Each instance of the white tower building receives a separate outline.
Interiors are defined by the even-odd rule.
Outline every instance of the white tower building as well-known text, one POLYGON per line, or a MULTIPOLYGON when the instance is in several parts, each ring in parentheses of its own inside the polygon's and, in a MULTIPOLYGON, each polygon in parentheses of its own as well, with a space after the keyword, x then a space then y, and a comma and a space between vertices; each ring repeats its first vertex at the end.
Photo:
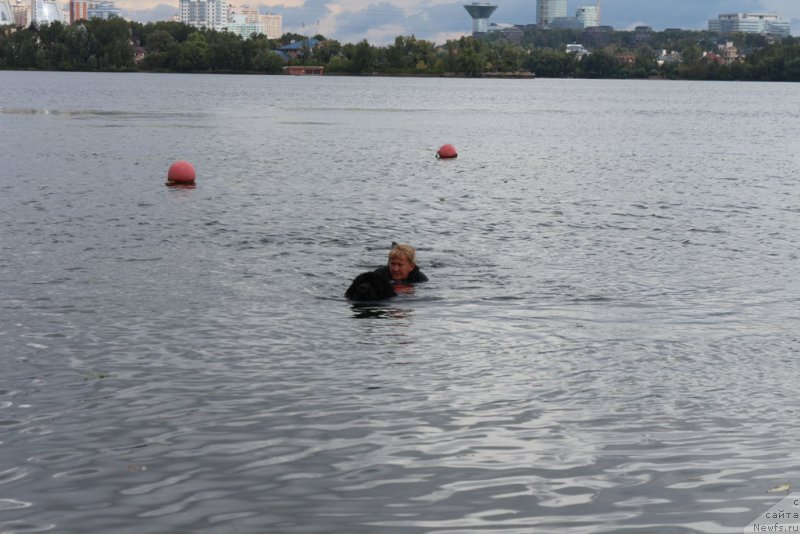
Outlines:
POLYGON ((15 25, 14 15, 11 6, 7 0, 0 0, 0 26, 15 25))
POLYGON ((488 20, 492 13, 496 10, 498 6, 485 3, 481 3, 473 2, 472 4, 463 6, 465 8, 473 19, 473 36, 488 32, 488 20))
POLYGON ((576 17, 584 28, 591 27, 596 27, 600 25, 600 15, 598 6, 582 6, 577 8, 576 13, 576 17))
POLYGON ((261 16, 261 20, 265 30, 265 35, 270 39, 278 39, 283 35, 282 24, 282 15, 278 14, 269 13, 261 16))
POLYGON ((54 22, 60 22, 66 24, 64 12, 60 3, 58 0, 31 0, 31 22, 37 25, 48 24, 54 22))
POLYGON ((730 13, 726 14, 720 14, 717 19, 710 20, 708 26, 709 31, 717 32, 725 34, 738 33, 748 33, 769 34, 781 37, 787 37, 791 35, 791 22, 785 19, 776 14, 770 13, 730 13))
POLYGON ((180 0, 179 7, 179 13, 180 21, 193 26, 219 30, 226 26, 227 22, 227 2, 224 0, 180 0))
POLYGON ((537 25, 541 27, 549 27, 554 18, 566 18, 567 14, 567 0, 537 0, 537 25))
POLYGON ((25 27, 29 26, 31 18, 31 1, 24 2, 23 0, 16 0, 10 5, 13 13, 16 26, 21 27, 25 27))

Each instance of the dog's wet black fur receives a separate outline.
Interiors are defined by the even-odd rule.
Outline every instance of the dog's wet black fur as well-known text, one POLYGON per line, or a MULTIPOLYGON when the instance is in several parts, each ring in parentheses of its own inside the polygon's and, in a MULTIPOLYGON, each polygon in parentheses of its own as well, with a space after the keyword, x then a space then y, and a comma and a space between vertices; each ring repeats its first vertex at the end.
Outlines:
POLYGON ((373 272, 364 272, 357 276, 353 281, 345 293, 345 297, 354 301, 377 301, 397 296, 389 281, 373 272))

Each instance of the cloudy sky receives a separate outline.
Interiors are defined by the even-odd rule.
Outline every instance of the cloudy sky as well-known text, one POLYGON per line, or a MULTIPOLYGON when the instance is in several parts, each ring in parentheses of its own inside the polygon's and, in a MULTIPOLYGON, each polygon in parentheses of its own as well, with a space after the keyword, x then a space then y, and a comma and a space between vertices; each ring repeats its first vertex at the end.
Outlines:
MULTIPOLYGON (((472 21, 462 5, 476 1, 430 0, 248 0, 243 0, 252 6, 259 5, 261 11, 283 14, 284 31, 312 34, 318 33, 345 43, 356 43, 366 38, 373 45, 389 44, 399 35, 413 36, 440 44, 471 32, 472 21)), ((761 12, 776 13, 792 21, 793 35, 800 36, 800 0, 601 0, 601 23, 621 30, 630 29, 638 25, 648 25, 659 31, 667 28, 706 29, 708 20, 722 13, 745 12, 761 12)), ((132 18, 143 22, 168 18, 177 12, 177 0, 116 0, 117 6, 127 10, 132 18)), ((500 23, 529 24, 535 23, 535 0, 496 0, 491 3, 499 6, 489 21, 500 23)), ((582 5, 593 5, 596 0, 568 0, 568 15, 574 15, 575 9, 582 5)))

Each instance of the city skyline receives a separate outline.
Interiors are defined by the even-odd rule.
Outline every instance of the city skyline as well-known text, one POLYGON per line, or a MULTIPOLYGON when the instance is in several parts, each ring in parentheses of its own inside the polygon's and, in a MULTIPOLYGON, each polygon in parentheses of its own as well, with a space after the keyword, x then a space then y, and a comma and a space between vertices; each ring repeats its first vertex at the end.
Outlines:
MULTIPOLYGON (((462 6, 471 2, 443 0, 382 0, 380 4, 367 0, 256 0, 249 2, 241 2, 283 15, 283 31, 313 35, 318 33, 343 42, 357 42, 364 39, 376 45, 391 43, 398 35, 413 36, 440 44, 472 33, 472 21, 462 6)), ((800 35, 800 3, 796 0, 708 0, 700 3, 695 0, 673 0, 668 3, 645 3, 640 0, 601 0, 601 24, 613 26, 617 30, 633 29, 637 25, 651 26, 657 31, 669 28, 704 30, 708 28, 708 21, 723 13, 754 12, 776 13, 791 21, 793 35, 800 35)), ((127 10, 132 18, 143 22, 168 19, 177 12, 177 0, 173 3, 156 0, 115 0, 118 6, 127 10)), ((499 23, 532 24, 536 22, 536 0, 500 0, 492 3, 498 6, 490 21, 499 23)), ((567 16, 574 16, 578 6, 595 5, 595 0, 567 0, 567 16)))
POLYGON ((568 16, 568 6, 567 0, 536 0, 536 24, 542 27, 547 27, 552 23, 555 18, 563 18, 568 16))

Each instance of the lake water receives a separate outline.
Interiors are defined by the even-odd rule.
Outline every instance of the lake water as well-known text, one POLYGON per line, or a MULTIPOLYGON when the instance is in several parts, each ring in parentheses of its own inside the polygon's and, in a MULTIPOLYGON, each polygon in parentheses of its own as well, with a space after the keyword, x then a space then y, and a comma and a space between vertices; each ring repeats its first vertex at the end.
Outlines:
POLYGON ((0 237, 0 532, 204 533, 739 532, 789 492, 770 491, 787 483, 800 489, 800 281, 800 89, 799 85, 642 81, 422 79, 0 72, 0 211, 3 227, 0 237), (342 297, 353 276, 384 263, 392 241, 412 243, 429 282, 388 302, 360 307, 342 297), (166 169, 179 158, 194 163, 198 176, 195 189, 165 188, 166 169), (444 142, 457 146, 456 161, 433 157, 444 142))

